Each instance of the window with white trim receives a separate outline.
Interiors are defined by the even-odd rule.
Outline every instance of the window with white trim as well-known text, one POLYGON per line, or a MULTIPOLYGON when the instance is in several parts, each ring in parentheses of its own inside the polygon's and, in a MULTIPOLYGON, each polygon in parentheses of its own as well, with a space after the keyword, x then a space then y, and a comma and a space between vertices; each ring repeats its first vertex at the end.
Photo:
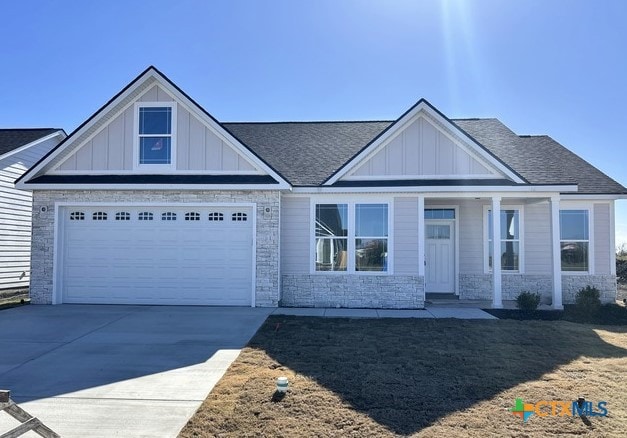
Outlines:
POLYGON ((117 212, 115 216, 115 220, 118 221, 127 221, 131 219, 130 214, 129 212, 117 212))
POLYGON ((387 204, 355 204, 355 271, 387 271, 388 245, 388 208, 387 204))
POLYGON ((572 210, 560 210, 560 238, 561 270, 564 272, 585 272, 589 271, 589 250, 590 244, 589 221, 589 210, 572 210))
POLYGON ((332 204, 315 204, 314 229, 314 236, 315 254, 314 271, 367 272, 388 272, 389 206, 385 203, 342 203, 332 204))
POLYGON ((107 220, 107 213, 105 212, 94 212, 92 215, 92 220, 96 221, 101 220, 107 220))
MULTIPOLYGON (((520 210, 507 208, 500 211, 500 247, 501 271, 520 272, 521 250, 521 231, 520 210)), ((493 263, 492 228, 492 210, 487 210, 487 244, 488 248, 487 255, 488 259, 487 262, 488 270, 492 270, 493 263)))
POLYGON ((315 208, 315 244, 316 248, 315 265, 316 271, 346 271, 348 259, 348 204, 317 204, 315 208))
POLYGON ((224 219, 224 214, 219 212, 212 212, 208 214, 208 220, 211 221, 223 221, 224 219))
POLYGON ((175 104, 167 103, 142 103, 137 105, 137 132, 138 162, 139 166, 170 166, 173 162, 173 153, 175 146, 174 136, 175 118, 175 104))
POLYGON ((85 220, 85 214, 82 212, 78 211, 74 211, 70 213, 70 220, 85 220))

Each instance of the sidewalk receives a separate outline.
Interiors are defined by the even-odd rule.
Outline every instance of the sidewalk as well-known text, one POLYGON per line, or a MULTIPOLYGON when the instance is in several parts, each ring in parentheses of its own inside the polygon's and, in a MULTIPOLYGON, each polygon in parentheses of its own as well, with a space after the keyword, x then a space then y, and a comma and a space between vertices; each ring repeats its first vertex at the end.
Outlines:
POLYGON ((278 308, 270 314, 275 315, 314 316, 319 317, 360 318, 423 318, 438 319, 445 318, 468 319, 499 319, 478 308, 470 307, 461 308, 459 307, 429 307, 425 309, 415 310, 373 309, 324 308, 278 308))

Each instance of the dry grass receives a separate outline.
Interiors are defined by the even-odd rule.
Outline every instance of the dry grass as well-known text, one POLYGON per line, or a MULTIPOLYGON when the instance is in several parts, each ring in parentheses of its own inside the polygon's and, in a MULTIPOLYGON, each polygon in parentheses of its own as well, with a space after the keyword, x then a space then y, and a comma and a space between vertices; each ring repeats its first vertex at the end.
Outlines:
POLYGON ((533 321, 385 320, 363 320, 278 317, 268 319, 181 433, 182 437, 207 436, 387 436, 406 435, 444 437, 466 436, 487 437, 513 436, 530 437, 581 435, 596 437, 625 436, 627 426, 627 327, 597 327, 560 321, 533 321), (528 403, 544 400, 575 400, 580 394, 593 401, 606 400, 609 413, 608 417, 591 417, 588 426, 578 417, 531 417, 526 424, 509 412, 517 397, 528 403), (290 389, 284 400, 273 399, 275 378, 282 374, 290 379, 290 389))

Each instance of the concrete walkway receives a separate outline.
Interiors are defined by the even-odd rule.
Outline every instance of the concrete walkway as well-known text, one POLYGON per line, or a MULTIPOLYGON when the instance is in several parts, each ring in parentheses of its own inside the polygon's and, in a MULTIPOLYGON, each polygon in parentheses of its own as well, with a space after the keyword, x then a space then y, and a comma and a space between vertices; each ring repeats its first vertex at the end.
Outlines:
POLYGON ((468 319, 499 319, 478 308, 468 307, 450 307, 435 306, 420 310, 409 310, 375 309, 317 308, 278 308, 271 313, 275 315, 314 316, 321 317, 373 318, 445 318, 468 319))
MULTIPOLYGON (((77 305, 41 306, 32 305, 0 311, 0 389, 11 390, 13 399, 23 408, 63 437, 171 437, 176 436, 273 309, 253 308, 77 305)), ((0 435, 17 426, 18 422, 4 412, 0 412, 0 435)), ((38 436, 30 432, 23 437, 38 436)))

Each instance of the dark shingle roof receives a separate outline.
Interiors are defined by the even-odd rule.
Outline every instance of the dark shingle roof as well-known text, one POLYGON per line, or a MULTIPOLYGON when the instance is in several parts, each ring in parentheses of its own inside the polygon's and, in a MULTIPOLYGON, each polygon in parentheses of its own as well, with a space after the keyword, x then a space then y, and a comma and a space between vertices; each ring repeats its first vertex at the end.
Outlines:
POLYGON ((578 184, 578 193, 601 194, 622 194, 627 193, 627 189, 563 146, 548 136, 518 136, 497 119, 471 119, 467 120, 453 120, 456 124, 516 171, 531 184, 578 184))
POLYGON ((388 121, 378 122, 295 122, 273 123, 222 123, 224 127, 261 157, 294 185, 303 186, 317 186, 347 162, 350 158, 378 134, 392 123, 388 121))
POLYGON ((0 155, 2 155, 12 151, 20 147, 58 131, 60 129, 48 128, 32 128, 30 129, 0 129, 0 155))
MULTIPOLYGON (((378 135, 393 123, 392 121, 356 121, 352 122, 279 122, 257 123, 221 123, 224 127, 277 170, 294 186, 319 186, 378 135)), ((460 119, 453 122, 531 184, 579 184, 579 193, 626 194, 626 189, 591 165, 547 136, 520 137, 496 119, 460 119)))

